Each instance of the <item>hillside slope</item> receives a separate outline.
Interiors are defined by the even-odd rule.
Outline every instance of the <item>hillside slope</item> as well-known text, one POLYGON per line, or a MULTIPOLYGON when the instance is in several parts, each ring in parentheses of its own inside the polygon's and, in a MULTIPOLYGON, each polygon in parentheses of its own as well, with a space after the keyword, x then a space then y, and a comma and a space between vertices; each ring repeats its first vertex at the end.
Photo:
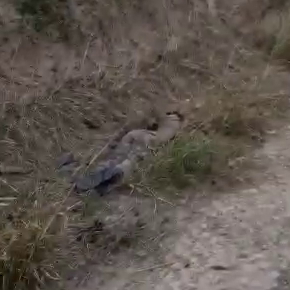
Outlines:
MULTIPOLYGON (((4 0, 0 2, 0 86, 1 90, 0 111, 0 199, 1 203, 0 238, 0 274, 2 289, 36 289, 54 284, 66 285, 74 276, 79 284, 86 285, 90 271, 95 278, 99 265, 116 264, 115 270, 108 266, 108 275, 102 271, 102 276, 114 284, 112 276, 121 274, 115 285, 103 286, 122 288, 128 273, 123 274, 117 261, 130 260, 140 274, 153 266, 153 274, 148 276, 148 281, 153 284, 154 274, 162 278, 160 288, 165 286, 166 274, 158 273, 163 264, 176 264, 164 254, 168 245, 179 247, 192 239, 191 227, 202 237, 200 223, 192 219, 189 205, 199 199, 200 192, 209 197, 217 195, 228 213, 235 202, 250 203, 237 188, 245 186, 252 178, 244 168, 249 168, 252 149, 262 146, 267 134, 286 122, 289 107, 288 38, 288 4, 284 1, 257 0, 215 1, 190 0, 181 2, 176 0, 154 1, 139 1, 19 0, 12 1, 4 0), (129 130, 152 127, 169 110, 178 111, 185 121, 176 139, 153 151, 149 158, 141 163, 135 176, 112 194, 104 197, 76 193, 72 184, 58 170, 59 159, 66 153, 72 153, 78 161, 77 173, 82 174, 106 158, 106 151, 114 138, 129 130), (183 229, 180 241, 176 239, 175 214, 177 218, 177 230, 183 229), (229 198, 219 192, 238 192, 229 198), (177 205, 185 201, 187 206, 177 205)), ((210 204, 204 209, 217 213, 210 204)), ((202 202, 211 203, 210 198, 204 198, 202 202)), ((267 201, 262 198, 261 203, 267 207, 267 201)), ((273 212, 279 205, 273 203, 273 212)), ((170 246, 170 252, 179 251, 170 246)), ((174 266, 166 269, 172 273, 174 266)), ((269 194, 269 201, 275 197, 269 194)), ((248 212, 254 215, 254 208, 248 212)))

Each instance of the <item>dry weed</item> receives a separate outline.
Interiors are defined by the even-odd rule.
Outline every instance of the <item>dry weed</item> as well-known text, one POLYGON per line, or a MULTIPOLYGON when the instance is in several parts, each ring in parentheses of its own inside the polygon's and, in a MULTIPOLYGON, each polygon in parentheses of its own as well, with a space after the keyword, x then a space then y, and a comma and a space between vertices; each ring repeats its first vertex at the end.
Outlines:
MULTIPOLYGON (((246 33, 251 36, 252 41, 258 48, 262 49, 273 59, 277 59, 288 63, 290 59, 289 50, 290 40, 289 36, 290 30, 289 19, 290 21, 290 7, 287 1, 264 1, 264 3, 260 3, 261 7, 255 14, 256 19, 255 24, 251 23, 251 27, 249 27, 249 31, 246 33)), ((249 3, 245 5, 251 10, 251 6, 249 3)))
POLYGON ((60 279, 59 270, 65 258, 62 246, 67 239, 66 230, 68 218, 67 213, 59 201, 55 202, 55 195, 53 199, 46 196, 47 192, 42 188, 35 188, 34 198, 32 195, 19 197, 16 202, 3 210, 1 216, 1 231, 0 246, 1 250, 0 263, 0 268, 1 286, 3 290, 18 289, 35 289, 52 280, 56 281, 60 279))
POLYGON ((272 121, 278 116, 285 116, 288 106, 289 106, 286 95, 259 95, 259 93, 249 90, 245 92, 241 91, 230 93, 225 91, 222 95, 210 96, 208 97, 204 104, 195 115, 195 124, 204 132, 208 133, 212 132, 233 138, 257 141, 261 141, 265 133, 270 126, 272 121))

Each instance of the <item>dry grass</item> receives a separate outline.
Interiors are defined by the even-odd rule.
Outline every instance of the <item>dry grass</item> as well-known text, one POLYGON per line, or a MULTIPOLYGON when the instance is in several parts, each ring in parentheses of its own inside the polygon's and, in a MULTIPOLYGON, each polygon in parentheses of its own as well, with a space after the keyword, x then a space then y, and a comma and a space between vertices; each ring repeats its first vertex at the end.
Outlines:
POLYGON ((235 139, 243 139, 247 144, 247 141, 261 141, 266 132, 271 126, 271 122, 278 117, 285 117, 288 107, 287 95, 259 95, 256 89, 253 91, 249 90, 247 91, 225 92, 221 95, 213 96, 215 97, 209 96, 204 104, 196 114, 195 118, 197 125, 200 124, 199 128, 208 133, 212 132, 235 139), (203 117, 207 115, 207 119, 203 117))
POLYGON ((275 1, 269 1, 268 5, 263 4, 265 9, 261 16, 263 17, 259 17, 255 28, 254 26, 254 31, 256 35, 253 41, 258 47, 263 49, 269 54, 272 59, 277 59, 284 62, 288 63, 290 59, 289 49, 290 45, 290 40, 289 36, 290 30, 290 7, 287 1, 277 1, 275 4, 275 1))
POLYGON ((1 218, 1 236, 0 240, 1 254, 0 262, 1 284, 2 289, 34 289, 42 285, 51 280, 58 280, 60 277, 55 265, 61 266, 65 258, 65 254, 60 249, 67 239, 66 230, 68 218, 67 217, 68 213, 57 196, 57 189, 61 188, 61 184, 53 186, 38 186, 33 193, 24 196, 18 196, 18 200, 8 208, 2 209, 1 218), (53 195, 49 191, 53 189, 53 195))
POLYGON ((24 26, 33 28, 36 32, 40 32, 52 38, 57 39, 62 39, 62 41, 71 41, 72 39, 71 34, 73 33, 77 34, 79 32, 75 29, 74 22, 74 18, 72 14, 70 3, 68 0, 68 2, 56 0, 49 1, 45 0, 15 0, 15 5, 19 14, 22 18, 22 25, 24 26))
POLYGON ((9 225, 3 225, 1 232, 1 249, 3 249, 1 254, 1 281, 2 289, 20 289, 33 288, 46 282, 51 279, 59 280, 59 276, 55 269, 54 265, 57 259, 62 258, 55 255, 60 243, 59 240, 61 237, 58 232, 49 233, 50 227, 47 223, 43 223, 38 219, 35 220, 30 218, 26 224, 22 219, 16 227, 12 227, 9 225))
POLYGON ((77 224, 84 224, 85 217, 76 212, 68 211, 77 198, 67 198, 69 187, 55 170, 57 157, 64 151, 72 151, 85 164, 110 138, 119 129, 134 115, 144 114, 151 107, 164 108, 164 104, 173 103, 183 107, 187 124, 181 137, 156 153, 142 176, 142 183, 159 186, 170 181, 174 185, 183 187, 193 182, 203 181, 212 176, 225 176, 229 170, 229 162, 243 154, 242 144, 252 144, 253 139, 260 140, 272 119, 285 112, 288 107, 287 95, 288 75, 265 64, 261 56, 243 44, 230 28, 215 19, 217 15, 227 15, 227 8, 216 7, 217 13, 208 7, 206 1, 189 1, 185 3, 169 0, 163 2, 119 1, 105 1, 75 2, 79 7, 74 19, 82 33, 83 41, 71 46, 34 32, 24 30, 28 37, 24 39, 14 27, 10 29, 7 12, 4 24, 8 32, 8 39, 1 39, 1 55, 5 61, 0 62, 0 84, 4 93, 0 105, 0 155, 1 165, 16 165, 33 170, 30 174, 17 176, 1 175, 1 197, 17 197, 16 201, 2 211, 0 235, 0 270, 3 289, 34 289, 51 280, 59 279, 59 262, 64 261, 63 245, 69 252, 80 251, 82 247, 71 242, 76 238, 71 230, 77 224), (33 58, 29 53, 33 49, 33 58))

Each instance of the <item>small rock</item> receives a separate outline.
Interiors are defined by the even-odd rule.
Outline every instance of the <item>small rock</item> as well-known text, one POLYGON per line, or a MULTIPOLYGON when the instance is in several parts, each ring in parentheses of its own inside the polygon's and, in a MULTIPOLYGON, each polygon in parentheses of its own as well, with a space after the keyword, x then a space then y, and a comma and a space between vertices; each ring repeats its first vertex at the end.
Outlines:
POLYGON ((277 271, 271 271, 269 274, 269 276, 273 279, 278 279, 280 277, 280 273, 277 271))
POLYGON ((139 251, 138 252, 137 250, 136 255, 141 258, 146 257, 148 253, 146 251, 142 250, 139 251))
POLYGON ((229 267, 222 265, 214 265, 210 266, 211 269, 217 271, 224 271, 229 270, 229 267))
POLYGON ((238 258, 243 259, 244 259, 248 258, 248 254, 246 253, 243 253, 239 254, 238 258))
POLYGON ((183 264, 179 262, 174 263, 171 267, 173 269, 179 270, 183 269, 183 264))
POLYGON ((272 135, 276 135, 277 133, 277 131, 275 130, 270 130, 266 132, 267 134, 272 135))
POLYGON ((251 189, 244 190, 244 193, 253 194, 257 194, 258 192, 259 191, 255 188, 251 188, 251 189))
POLYGON ((90 120, 86 118, 83 120, 83 123, 87 128, 92 130, 94 129, 98 129, 101 127, 99 126, 101 125, 97 124, 91 120, 90 120))

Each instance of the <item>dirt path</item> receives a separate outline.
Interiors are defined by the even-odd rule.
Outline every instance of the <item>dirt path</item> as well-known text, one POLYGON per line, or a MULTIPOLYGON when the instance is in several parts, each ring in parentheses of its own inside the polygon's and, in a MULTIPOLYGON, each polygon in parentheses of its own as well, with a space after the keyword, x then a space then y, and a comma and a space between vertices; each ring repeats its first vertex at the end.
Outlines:
POLYGON ((266 164, 266 169, 255 173, 254 180, 255 187, 251 184, 248 188, 222 195, 213 200, 206 202, 198 200, 178 206, 171 214, 175 216, 176 224, 170 226, 175 229, 173 234, 164 240, 161 245, 164 253, 161 258, 154 254, 145 257, 145 262, 132 261, 126 254, 120 258, 121 263, 102 268, 102 277, 93 273, 86 283, 77 290, 129 290, 133 289, 144 290, 152 289, 161 290, 210 290, 240 290, 244 289, 259 290, 283 290, 290 289, 290 179, 289 175, 290 159, 290 126, 276 135, 271 136, 263 148, 258 151, 255 156, 258 162, 266 164))

